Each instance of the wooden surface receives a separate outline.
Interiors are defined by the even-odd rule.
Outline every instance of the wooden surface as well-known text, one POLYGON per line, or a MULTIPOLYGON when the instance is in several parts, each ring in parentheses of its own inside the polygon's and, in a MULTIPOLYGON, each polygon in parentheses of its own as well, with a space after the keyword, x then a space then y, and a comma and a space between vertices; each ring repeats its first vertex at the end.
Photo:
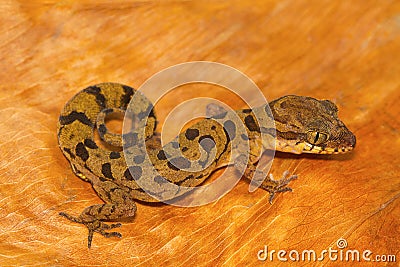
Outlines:
MULTIPOLYGON (((235 266, 239 265, 258 266, 257 252, 267 244, 270 250, 298 250, 312 249, 318 252, 328 248, 337 249, 336 240, 346 238, 349 249, 370 250, 375 254, 395 254, 398 262, 388 264, 363 262, 364 266, 398 266, 400 259, 400 134, 400 63, 400 3, 396 1, 209 1, 203 3, 196 1, 109 3, 105 1, 87 1, 83 3, 68 1, 45 1, 28 4, 10 0, 0 2, 0 70, 0 265, 43 265, 128 266, 166 265, 185 266, 189 264, 235 266), (138 213, 132 223, 124 223, 121 229, 123 239, 107 239, 95 234, 92 249, 86 249, 87 229, 58 216, 60 210, 78 215, 84 208, 100 201, 89 184, 75 177, 57 145, 56 126, 60 110, 68 99, 88 85, 106 81, 115 81, 138 87, 153 74, 169 66, 193 60, 204 60, 224 63, 238 69, 253 79, 269 100, 287 94, 307 95, 322 99, 332 99, 339 107, 339 116, 357 136, 357 147, 351 155, 321 157, 309 156, 282 156, 274 160, 272 171, 277 177, 286 169, 299 174, 299 179, 292 183, 293 193, 280 194, 271 206, 268 202, 268 195, 262 189, 249 194, 247 182, 242 181, 227 195, 215 203, 195 208, 183 208, 138 204, 138 213)), ((240 103, 221 89, 192 90, 190 86, 166 96, 157 106, 157 113, 161 122, 171 109, 185 99, 201 94, 221 99, 234 108, 241 108, 240 103)), ((338 262, 326 260, 314 264, 318 266, 335 266, 338 262)), ((274 258, 272 265, 287 265, 274 258)))

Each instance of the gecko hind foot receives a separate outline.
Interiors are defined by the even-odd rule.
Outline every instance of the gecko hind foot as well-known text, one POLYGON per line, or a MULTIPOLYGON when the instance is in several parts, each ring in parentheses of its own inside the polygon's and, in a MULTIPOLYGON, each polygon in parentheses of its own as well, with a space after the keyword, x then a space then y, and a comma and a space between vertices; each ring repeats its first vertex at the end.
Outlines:
POLYGON ((64 217, 73 222, 83 224, 87 227, 89 232, 88 235, 88 248, 91 248, 91 245, 93 237, 94 232, 96 232, 108 238, 111 237, 116 237, 120 238, 123 236, 118 232, 107 232, 104 230, 108 230, 121 227, 122 223, 111 224, 107 224, 98 220, 94 219, 93 221, 86 221, 81 218, 79 218, 75 217, 63 212, 61 212, 58 214, 64 217))
POLYGON ((272 181, 276 182, 276 185, 272 188, 268 188, 267 190, 270 194, 270 195, 269 201, 271 205, 272 203, 276 193, 285 192, 290 192, 293 190, 289 187, 286 186, 292 181, 298 178, 298 176, 297 175, 293 175, 289 176, 289 172, 287 169, 283 174, 281 179, 277 180, 275 180, 272 174, 269 174, 269 179, 272 181))

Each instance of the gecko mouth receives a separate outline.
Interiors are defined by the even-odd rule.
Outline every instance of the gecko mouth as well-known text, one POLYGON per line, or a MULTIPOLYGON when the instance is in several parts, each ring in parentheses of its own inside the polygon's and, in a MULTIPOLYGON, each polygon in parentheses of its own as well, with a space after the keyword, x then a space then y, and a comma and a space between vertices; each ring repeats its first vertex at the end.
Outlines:
POLYGON ((335 145, 330 145, 326 143, 319 145, 312 144, 305 141, 288 140, 276 139, 276 150, 278 151, 291 153, 298 154, 304 153, 321 154, 341 154, 346 153, 352 151, 355 147, 356 141, 355 136, 352 134, 345 139, 342 139, 342 143, 335 145))
POLYGON ((354 146, 348 146, 334 147, 336 148, 330 147, 323 147, 314 145, 307 143, 305 143, 303 149, 303 153, 325 154, 339 154, 346 153, 354 149, 354 146))

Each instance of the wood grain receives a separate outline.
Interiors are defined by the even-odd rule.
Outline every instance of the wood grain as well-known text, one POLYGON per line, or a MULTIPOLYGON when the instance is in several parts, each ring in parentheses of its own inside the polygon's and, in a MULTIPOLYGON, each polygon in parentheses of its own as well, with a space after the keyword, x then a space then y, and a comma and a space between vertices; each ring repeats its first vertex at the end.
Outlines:
MULTIPOLYGON (((78 265, 145 266, 149 265, 258 266, 257 252, 267 244, 269 249, 298 250, 312 249, 319 252, 330 247, 335 249, 338 238, 346 238, 349 249, 370 250, 375 254, 391 254, 397 257, 397 263, 381 263, 380 266, 398 266, 400 259, 400 134, 400 63, 400 3, 396 1, 222 1, 215 2, 175 1, 162 2, 126 1, 122 3, 101 1, 38 1, 25 4, 21 1, 9 0, 1 2, 0 61, 0 261, 2 266, 21 265, 44 265, 61 266, 78 265), (58 216, 60 210, 78 215, 84 207, 101 202, 89 185, 73 175, 68 163, 57 146, 56 125, 59 113, 64 103, 78 91, 89 85, 106 81, 119 82, 138 87, 153 74, 169 66, 193 60, 205 60, 223 63, 238 69, 254 80, 269 100, 287 94, 307 95, 322 99, 332 99, 339 107, 339 116, 357 136, 357 147, 351 155, 321 157, 277 155, 272 170, 276 177, 287 169, 299 175, 299 179, 291 184, 294 192, 279 195, 272 206, 265 191, 259 190, 249 194, 247 182, 242 181, 228 194, 215 203, 195 208, 184 208, 138 204, 138 213, 132 223, 125 223, 121 229, 123 239, 107 239, 95 234, 92 249, 86 247, 87 229, 58 216)), ((202 94, 219 99, 236 108, 242 107, 236 97, 215 86, 196 87, 184 86, 165 97, 157 106, 157 114, 162 122, 171 109, 182 101, 202 94)), ((339 263, 326 259, 313 265, 334 266, 339 263)), ((273 265, 286 265, 274 258, 273 265)), ((376 266, 375 263, 363 262, 363 266, 376 266)))

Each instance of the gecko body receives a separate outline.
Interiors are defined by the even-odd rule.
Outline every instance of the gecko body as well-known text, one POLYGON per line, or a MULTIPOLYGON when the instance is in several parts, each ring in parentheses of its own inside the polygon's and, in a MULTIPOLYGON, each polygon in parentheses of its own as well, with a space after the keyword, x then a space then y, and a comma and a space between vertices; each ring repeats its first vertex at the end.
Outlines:
POLYGON ((59 214, 72 221, 83 224, 89 229, 88 246, 91 246, 93 233, 97 232, 106 237, 121 236, 118 232, 106 232, 121 225, 120 223, 112 224, 104 223, 108 221, 117 221, 134 216, 136 209, 135 201, 154 202, 173 199, 181 196, 205 181, 215 169, 231 164, 244 170, 244 176, 249 179, 258 174, 265 178, 260 186, 271 194, 271 202, 276 192, 291 191, 287 184, 297 176, 285 176, 280 180, 274 180, 255 167, 260 155, 271 143, 276 142, 276 150, 291 153, 337 154, 351 151, 355 146, 356 140, 354 135, 337 116, 337 107, 330 100, 319 100, 309 97, 291 95, 282 97, 256 109, 244 109, 231 113, 222 111, 191 126, 166 145, 162 147, 159 136, 155 131, 157 121, 153 106, 145 97, 132 111, 136 118, 137 129, 123 136, 109 131, 105 123, 108 115, 116 113, 124 114, 132 97, 138 93, 130 87, 115 83, 103 83, 85 88, 68 101, 61 112, 58 124, 58 139, 60 148, 70 163, 73 171, 78 177, 91 183, 95 191, 104 203, 87 207, 77 218, 63 212, 59 214), (236 141, 248 141, 248 155, 244 157, 240 146, 235 147, 236 141), (256 120, 261 116, 268 124, 261 124, 256 120), (100 137, 102 145, 94 137, 95 130, 100 137), (141 180, 146 180, 146 191, 141 186, 141 180), (236 155, 232 158, 232 147, 236 148, 236 155), (260 126, 275 124, 276 128, 260 126), (245 130, 240 132, 239 122, 245 130), (174 186, 167 189, 166 182, 174 186), (122 147, 128 151, 123 154, 122 147), (181 190, 182 186, 189 190, 181 190), (169 151, 180 152, 175 154, 169 151))

